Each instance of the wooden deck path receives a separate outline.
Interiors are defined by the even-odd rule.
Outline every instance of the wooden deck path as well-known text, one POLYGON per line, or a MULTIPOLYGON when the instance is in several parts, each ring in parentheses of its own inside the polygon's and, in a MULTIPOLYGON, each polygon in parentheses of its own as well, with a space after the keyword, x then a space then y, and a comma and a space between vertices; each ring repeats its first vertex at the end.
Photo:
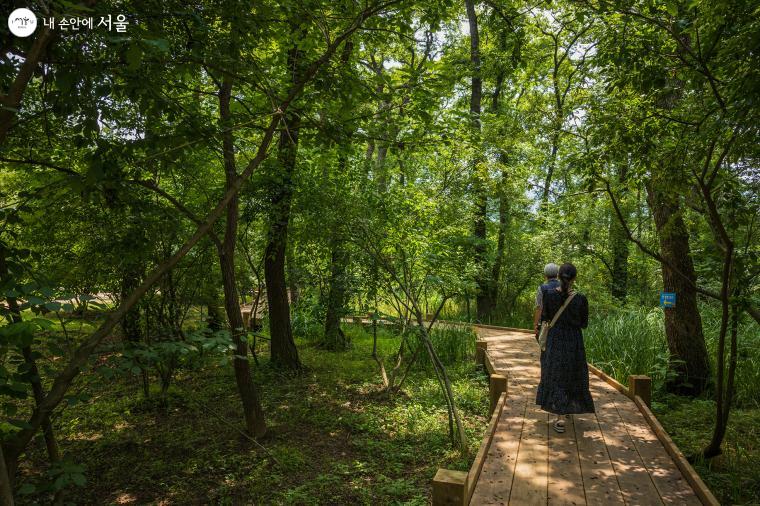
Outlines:
POLYGON ((590 373, 590 386, 596 409, 596 414, 573 415, 567 422, 565 434, 558 434, 551 427, 553 418, 535 405, 536 390, 540 377, 539 349, 531 333, 502 329, 477 327, 480 340, 487 341, 487 353, 495 372, 508 375, 508 392, 480 473, 475 484, 470 503, 474 505, 656 505, 669 504, 698 505, 702 503, 635 403, 595 374, 590 373))

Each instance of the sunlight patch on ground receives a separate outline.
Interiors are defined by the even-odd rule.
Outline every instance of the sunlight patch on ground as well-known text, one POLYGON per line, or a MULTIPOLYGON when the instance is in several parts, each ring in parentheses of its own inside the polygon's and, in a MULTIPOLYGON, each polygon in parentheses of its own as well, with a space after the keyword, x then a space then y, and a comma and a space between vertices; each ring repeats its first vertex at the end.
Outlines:
POLYGON ((67 439, 71 440, 80 441, 95 441, 99 440, 103 438, 103 434, 98 432, 87 433, 79 432, 79 433, 68 435, 67 439))
POLYGON ((127 492, 123 492, 116 496, 114 502, 117 504, 137 504, 137 497, 133 494, 127 492))

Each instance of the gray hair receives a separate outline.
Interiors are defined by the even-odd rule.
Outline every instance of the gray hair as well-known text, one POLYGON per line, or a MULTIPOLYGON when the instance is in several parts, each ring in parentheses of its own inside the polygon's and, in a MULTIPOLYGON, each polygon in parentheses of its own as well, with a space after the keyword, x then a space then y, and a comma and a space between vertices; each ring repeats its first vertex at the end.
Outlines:
POLYGON ((544 268, 544 273, 546 277, 551 278, 555 278, 558 276, 559 272, 559 266, 554 263, 548 263, 544 268))

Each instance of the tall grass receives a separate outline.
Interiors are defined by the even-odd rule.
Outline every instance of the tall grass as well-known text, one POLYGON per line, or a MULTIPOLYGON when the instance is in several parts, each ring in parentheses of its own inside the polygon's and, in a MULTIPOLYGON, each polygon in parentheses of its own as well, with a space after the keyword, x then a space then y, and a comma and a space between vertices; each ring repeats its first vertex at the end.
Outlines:
MULTIPOLYGON (((655 389, 661 389, 666 379, 668 360, 668 352, 664 328, 664 314, 661 308, 635 308, 615 309, 592 314, 588 329, 584 333, 588 361, 598 366, 624 384, 629 374, 645 374, 652 377, 655 389)), ((736 375, 736 405, 741 407, 760 408, 760 330, 756 323, 747 319, 740 325, 738 341, 738 365, 736 375)), ((720 310, 713 305, 703 304, 700 309, 707 348, 711 357, 713 373, 716 366, 717 341, 720 323, 720 310)))
POLYGON ((601 368, 606 372, 623 383, 627 382, 627 377, 632 374, 645 374, 651 376, 656 389, 661 387, 667 377, 668 353, 664 332, 663 314, 661 309, 634 308, 593 314, 589 323, 588 329, 584 332, 586 353, 588 361, 601 368))
POLYGON ((441 324, 434 327, 430 333, 430 338, 434 349, 438 355, 442 363, 447 364, 453 364, 460 361, 471 360, 475 352, 476 333, 470 328, 466 327, 441 324))

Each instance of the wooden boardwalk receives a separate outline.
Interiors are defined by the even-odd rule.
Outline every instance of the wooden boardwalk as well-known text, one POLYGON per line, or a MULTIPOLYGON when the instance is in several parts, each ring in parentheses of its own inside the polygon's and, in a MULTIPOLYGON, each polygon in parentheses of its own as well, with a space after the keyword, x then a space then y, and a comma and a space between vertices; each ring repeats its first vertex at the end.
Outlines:
POLYGON ((532 334, 513 330, 477 327, 479 339, 487 342, 487 352, 495 371, 508 376, 508 393, 470 501, 474 505, 660 505, 664 504, 697 505, 702 503, 634 402, 591 372, 590 386, 596 409, 596 414, 573 415, 567 422, 565 434, 558 434, 551 428, 553 417, 535 405, 536 390, 540 377, 539 350, 532 334))

